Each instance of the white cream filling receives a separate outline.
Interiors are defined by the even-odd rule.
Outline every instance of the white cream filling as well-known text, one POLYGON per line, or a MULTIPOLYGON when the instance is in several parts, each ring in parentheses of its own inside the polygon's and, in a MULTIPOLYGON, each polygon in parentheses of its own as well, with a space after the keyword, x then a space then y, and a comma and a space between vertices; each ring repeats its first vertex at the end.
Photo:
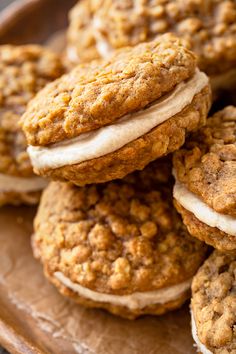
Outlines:
POLYGON ((189 81, 180 83, 170 94, 166 95, 147 108, 132 114, 125 116, 111 124, 81 135, 75 138, 66 140, 51 145, 47 147, 41 146, 29 146, 28 150, 33 166, 39 169, 48 168, 55 169, 67 165, 71 165, 97 158, 116 151, 132 141, 147 133, 157 126, 181 111, 192 102, 194 96, 204 88, 208 82, 208 77, 202 72, 196 71, 196 73, 189 81))
POLYGON ((201 342, 198 336, 197 331, 196 325, 193 313, 192 314, 192 310, 191 313, 191 322, 192 332, 192 336, 199 350, 200 350, 202 354, 213 354, 213 352, 212 352, 202 343, 201 342))
POLYGON ((102 34, 103 23, 102 22, 99 17, 97 17, 95 16, 93 20, 93 25, 94 33, 93 33, 96 43, 96 48, 100 56, 104 59, 109 59, 109 57, 113 54, 114 50, 104 38, 104 37, 102 34))
POLYGON ((232 236, 236 236, 236 218, 228 215, 224 215, 217 212, 212 209, 197 196, 186 188, 185 185, 176 180, 173 192, 174 197, 183 207, 189 211, 194 214, 197 219, 211 227, 215 227, 224 232, 232 236))
POLYGON ((29 178, 17 177, 4 174, 0 174, 0 191, 7 192, 13 191, 16 192, 23 192, 21 193, 27 192, 31 192, 40 190, 44 189, 47 185, 48 184, 47 180, 44 179, 39 177, 33 177, 29 178))
POLYGON ((54 275, 61 283, 78 294, 78 295, 93 301, 104 303, 108 303, 113 304, 119 306, 124 306, 132 310, 145 308, 144 307, 156 304, 163 304, 177 299, 189 289, 191 285, 192 279, 186 281, 179 284, 158 290, 154 291, 142 292, 136 292, 130 295, 114 295, 101 293, 91 290, 73 282, 62 273, 60 272, 55 272, 54 275))
POLYGON ((66 54, 69 60, 73 63, 78 63, 79 61, 79 59, 76 48, 72 46, 68 46, 66 50, 66 54))
POLYGON ((102 58, 106 60, 110 58, 113 53, 113 51, 111 47, 110 47, 108 43, 100 38, 99 40, 97 35, 96 42, 96 48, 99 54, 102 58))

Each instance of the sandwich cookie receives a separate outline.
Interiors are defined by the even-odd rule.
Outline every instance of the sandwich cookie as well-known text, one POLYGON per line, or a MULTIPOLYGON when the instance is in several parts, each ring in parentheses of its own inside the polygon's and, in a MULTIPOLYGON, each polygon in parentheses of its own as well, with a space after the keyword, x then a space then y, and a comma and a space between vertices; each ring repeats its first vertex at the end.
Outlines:
POLYGON ((91 26, 94 12, 99 8, 99 0, 94 3, 90 1, 86 1, 82 0, 77 3, 72 9, 69 13, 69 26, 67 32, 67 42, 66 57, 69 63, 73 65, 80 63, 88 62, 92 60, 100 58, 99 53, 96 48, 96 41, 94 35, 94 31, 92 25, 91 26))
POLYGON ((236 353, 236 334, 235 330, 236 316, 236 258, 235 254, 224 254, 217 251, 214 252, 199 270, 193 280, 192 289, 191 311, 192 323, 192 334, 200 353, 205 354, 232 354, 236 353))
POLYGON ((22 126, 29 144, 28 152, 36 173, 40 175, 64 181, 70 181, 77 185, 81 185, 104 182, 122 177, 138 169, 143 169, 149 162, 176 150, 184 143, 186 134, 197 129, 204 124, 210 105, 211 95, 207 76, 197 69, 195 55, 184 47, 179 39, 171 35, 164 35, 156 41, 142 44, 116 53, 110 61, 93 62, 90 64, 78 66, 68 74, 49 85, 31 101, 22 119, 22 126))
POLYGON ((164 172, 165 167, 160 163, 154 162, 141 172, 136 172, 123 179, 102 184, 80 187, 67 183, 51 182, 44 192, 34 224, 35 230, 32 243, 35 257, 41 260, 45 274, 64 296, 68 296, 80 304, 90 307, 106 309, 114 314, 132 319, 145 314, 159 315, 181 306, 189 296, 191 281, 206 255, 206 245, 190 236, 172 205, 171 185, 166 183, 164 172))
POLYGON ((0 47, 0 205, 7 204, 18 204, 23 203, 30 204, 34 204, 38 202, 41 190, 47 185, 45 180, 33 174, 31 164, 26 150, 27 146, 23 133, 19 126, 19 121, 21 116, 24 112, 29 101, 37 92, 49 82, 61 75, 63 70, 62 65, 59 58, 49 51, 35 45, 17 46, 4 45, 0 47))
POLYGON ((236 250, 236 107, 230 106, 220 111, 207 120, 207 125, 192 135, 181 150, 175 152, 173 160, 176 183, 174 187, 174 193, 175 205, 177 209, 182 215, 184 223, 192 235, 202 240, 218 249, 227 251, 236 250))
POLYGON ((175 0, 164 1, 160 0, 149 1, 137 0, 127 1, 122 3, 118 0, 85 0, 79 2, 71 13, 71 18, 68 36, 68 58, 74 62, 93 59, 99 56, 107 58, 118 48, 136 45, 141 42, 146 42, 152 40, 157 36, 167 32, 171 32, 186 40, 194 51, 198 54, 200 69, 209 75, 214 90, 225 88, 229 89, 236 86, 236 2, 232 0, 212 0, 208 1, 202 0, 181 1, 175 0))

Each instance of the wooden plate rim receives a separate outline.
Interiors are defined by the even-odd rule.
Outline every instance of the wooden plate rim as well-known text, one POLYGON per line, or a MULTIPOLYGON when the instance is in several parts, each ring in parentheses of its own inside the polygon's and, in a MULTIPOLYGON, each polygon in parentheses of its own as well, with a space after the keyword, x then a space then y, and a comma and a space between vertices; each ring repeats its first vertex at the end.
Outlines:
POLYGON ((0 13, 0 36, 1 36, 7 32, 17 20, 28 12, 35 8, 37 6, 45 1, 46 0, 16 0, 16 1, 9 5, 3 10, 0 13))

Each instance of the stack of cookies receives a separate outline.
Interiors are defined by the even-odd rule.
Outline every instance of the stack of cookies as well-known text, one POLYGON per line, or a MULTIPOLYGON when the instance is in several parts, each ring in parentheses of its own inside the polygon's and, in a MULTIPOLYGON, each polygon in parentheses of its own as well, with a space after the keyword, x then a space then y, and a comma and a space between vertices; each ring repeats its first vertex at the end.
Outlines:
POLYGON ((59 57, 47 49, 34 45, 17 46, 9 45, 4 45, 0 47, 0 206, 7 204, 13 204, 18 205, 22 203, 29 204, 36 204, 39 202, 40 192, 47 184, 46 180, 34 175, 30 160, 26 151, 27 147, 24 135, 19 126, 19 121, 26 108, 27 104, 34 95, 47 84, 62 75, 64 71, 63 65, 59 57))
POLYGON ((192 286, 192 324, 193 336, 202 353, 236 353, 236 334, 235 330, 236 316, 236 181, 236 107, 228 106, 207 119, 207 124, 196 133, 192 134, 190 138, 180 150, 174 153, 173 161, 175 180, 174 193, 174 203, 191 235, 212 246, 216 249, 204 264, 195 277, 192 286))
POLYGON ((121 50, 114 54, 109 61, 97 61, 79 66, 41 90, 29 104, 22 118, 22 126, 29 145, 28 150, 35 172, 40 175, 56 181, 50 183, 43 195, 35 222, 35 233, 33 239, 34 254, 43 263, 46 276, 57 286, 60 292, 87 306, 104 308, 115 314, 129 318, 145 314, 162 314, 183 304, 188 297, 192 279, 206 256, 207 247, 204 243, 191 237, 172 205, 172 189, 171 160, 163 157, 181 147, 189 133, 198 129, 205 124, 211 101, 211 94, 208 77, 198 69, 195 55, 184 46, 181 41, 172 35, 166 34, 157 40, 121 50))
POLYGON ((41 261, 46 276, 62 294, 85 306, 105 309, 114 314, 131 319, 147 314, 159 315, 179 307, 191 296, 192 334, 201 353, 236 354, 236 107, 225 106, 219 92, 236 88, 236 1, 170 0, 138 1, 82 0, 71 10, 66 53, 66 63, 47 50, 33 46, 16 47, 6 46, 0 48, 0 64, 3 68, 0 103, 2 108, 0 124, 1 134, 0 181, 4 186, 0 195, 0 203, 37 203, 40 188, 49 183, 43 193, 35 220, 32 244, 35 257, 41 261), (217 102, 207 118, 212 102, 212 91, 217 102), (13 87, 7 84, 9 80, 17 84, 13 87), (218 106, 224 107, 221 111, 215 111, 218 106))

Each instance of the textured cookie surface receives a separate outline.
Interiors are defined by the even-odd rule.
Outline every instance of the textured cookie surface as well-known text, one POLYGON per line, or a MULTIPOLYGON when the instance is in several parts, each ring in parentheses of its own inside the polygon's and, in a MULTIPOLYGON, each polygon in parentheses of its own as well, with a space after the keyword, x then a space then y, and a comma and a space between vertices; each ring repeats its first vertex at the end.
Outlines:
POLYGON ((236 108, 232 106, 228 106, 223 110, 217 113, 207 121, 207 125, 191 136, 182 149, 174 154, 174 167, 179 181, 185 184, 190 191, 201 197, 203 201, 216 211, 220 213, 236 216, 236 108))
POLYGON ((235 330, 236 316, 236 259, 235 254, 225 254, 215 251, 204 264, 200 269, 194 278, 192 286, 192 300, 191 305, 193 314, 196 324, 198 337, 203 344, 214 354, 234 354, 236 351, 236 332, 235 330))
MULTIPOLYGON (((150 291, 180 283, 192 277, 205 257, 206 248, 201 242, 190 237, 171 204, 171 187, 166 183, 171 170, 165 165, 155 162, 141 172, 137 172, 128 176, 124 180, 81 188, 68 184, 52 182, 44 193, 35 222, 35 233, 33 241, 35 255, 42 260, 47 276, 55 283, 54 273, 60 271, 73 281, 98 292, 110 294, 124 295, 139 291, 150 291)), ((69 295, 76 298, 76 294, 69 295)))
POLYGON ((236 251, 236 240, 235 236, 230 235, 227 233, 222 231, 216 227, 212 227, 199 220, 195 215, 186 209, 179 203, 174 199, 174 204, 178 212, 180 213, 184 223, 188 230, 191 235, 221 251, 236 251))
POLYGON ((177 38, 171 35, 165 35, 158 40, 133 47, 117 53, 108 61, 104 61, 86 66, 78 66, 70 73, 57 80, 42 90, 30 104, 22 120, 22 125, 29 144, 34 145, 46 145, 77 136, 82 133, 90 131, 111 123, 125 115, 140 110, 174 88, 179 83, 193 76, 196 66, 196 59, 193 53, 187 50, 177 38))
POLYGON ((32 175, 32 168, 26 150, 26 142, 18 124, 21 116, 24 112, 29 101, 35 94, 49 82, 55 79, 61 75, 63 71, 62 65, 59 58, 49 51, 38 46, 31 45, 21 46, 15 46, 5 45, 0 47, 0 173, 3 173, 25 177, 32 175))
POLYGON ((97 32, 99 32, 99 39, 101 39, 112 49, 135 45, 138 43, 152 40, 158 35, 168 32, 172 32, 185 39, 192 47, 199 57, 199 67, 210 75, 217 74, 224 72, 234 67, 236 62, 236 3, 232 0, 211 0, 209 1, 201 0, 132 0, 122 2, 118 0, 84 0, 76 6, 76 10, 74 10, 70 33, 71 39, 70 44, 77 48, 79 57, 81 51, 81 58, 85 60, 93 57, 97 58, 96 44, 97 32), (75 39, 76 28, 78 37, 79 35, 88 46, 79 46, 79 41, 75 39), (82 8, 85 9, 89 16, 82 16, 82 8), (88 54, 82 54, 88 52, 88 54))

